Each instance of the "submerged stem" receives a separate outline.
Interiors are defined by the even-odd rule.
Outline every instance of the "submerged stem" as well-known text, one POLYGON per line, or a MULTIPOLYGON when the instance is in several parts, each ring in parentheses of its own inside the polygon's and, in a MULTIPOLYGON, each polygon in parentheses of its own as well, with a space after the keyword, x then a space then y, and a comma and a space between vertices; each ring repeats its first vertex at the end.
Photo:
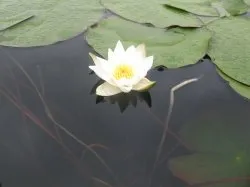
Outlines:
POLYGON ((96 151, 94 150, 81 140, 77 138, 74 134, 69 131, 55 120, 53 116, 42 95, 36 85, 32 79, 26 71, 19 63, 19 62, 0 46, 1 49, 14 63, 24 74, 34 88, 44 107, 45 112, 48 117, 54 124, 56 126, 63 131, 69 136, 81 145, 83 146, 93 154, 106 168, 110 173, 116 179, 114 172, 111 169, 102 158, 98 155, 96 151))
POLYGON ((181 88, 190 83, 198 81, 201 77, 197 78, 194 78, 186 80, 176 85, 172 88, 171 87, 170 94, 170 102, 168 110, 168 113, 166 118, 160 143, 157 150, 156 157, 153 168, 153 170, 152 174, 153 174, 156 168, 160 155, 161 154, 163 145, 165 141, 167 132, 168 130, 170 119, 172 112, 174 104, 174 95, 175 91, 176 91, 181 88))

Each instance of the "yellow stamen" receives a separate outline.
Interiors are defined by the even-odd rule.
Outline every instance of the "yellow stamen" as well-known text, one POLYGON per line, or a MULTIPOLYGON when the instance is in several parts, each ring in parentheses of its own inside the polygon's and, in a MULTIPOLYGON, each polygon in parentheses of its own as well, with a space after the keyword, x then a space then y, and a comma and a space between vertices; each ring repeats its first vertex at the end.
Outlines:
POLYGON ((127 79, 131 79, 134 75, 133 69, 130 65, 124 64, 120 64, 122 65, 118 65, 115 69, 113 73, 114 78, 117 80, 119 80, 123 78, 127 79))

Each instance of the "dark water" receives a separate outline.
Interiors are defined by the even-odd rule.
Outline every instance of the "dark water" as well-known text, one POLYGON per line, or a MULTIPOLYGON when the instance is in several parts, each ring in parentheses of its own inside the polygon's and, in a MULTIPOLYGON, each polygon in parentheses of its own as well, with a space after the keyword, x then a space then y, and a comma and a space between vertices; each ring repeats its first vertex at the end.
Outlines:
POLYGON ((89 49, 82 36, 51 46, 27 49, 3 48, 0 52, 0 86, 1 90, 0 107, 0 181, 3 187, 85 187, 103 187, 107 186, 120 187, 185 187, 189 185, 187 180, 181 180, 190 174, 198 171, 202 176, 194 175, 192 180, 199 183, 199 178, 210 178, 206 181, 209 187, 220 187, 231 186, 246 187, 250 185, 246 176, 250 175, 250 157, 247 157, 250 149, 249 139, 250 131, 250 103, 235 92, 217 75, 214 65, 208 60, 203 60, 196 65, 175 70, 157 69, 149 71, 149 78, 158 82, 148 93, 135 93, 108 98, 97 98, 91 91, 99 80, 95 74, 91 74, 88 65, 93 63, 88 56, 89 49), (174 176, 170 169, 170 159, 199 152, 206 154, 217 154, 216 149, 220 154, 220 162, 210 161, 209 167, 213 167, 215 171, 205 174, 198 170, 208 170, 206 161, 187 163, 190 169, 174 176), (162 136, 163 128, 169 105, 170 88, 186 79, 203 76, 199 81, 183 87, 175 93, 175 102, 166 138, 159 159, 159 164, 154 168, 158 148, 162 136), (194 144, 190 145, 178 135, 184 128, 191 136, 194 144), (16 64, 15 59, 19 62, 33 81, 38 91, 16 64), (98 154, 102 161, 97 158, 94 153, 86 149, 86 144, 98 154), (220 164, 222 160, 226 160, 229 156, 233 159, 225 165, 220 164), (201 151, 195 148, 195 143, 203 142, 201 151), (234 164, 229 167, 234 162, 234 158, 243 164, 240 168, 234 164), (38 90, 45 103, 41 101, 38 90), (61 125, 66 129, 61 129, 57 126, 61 125))

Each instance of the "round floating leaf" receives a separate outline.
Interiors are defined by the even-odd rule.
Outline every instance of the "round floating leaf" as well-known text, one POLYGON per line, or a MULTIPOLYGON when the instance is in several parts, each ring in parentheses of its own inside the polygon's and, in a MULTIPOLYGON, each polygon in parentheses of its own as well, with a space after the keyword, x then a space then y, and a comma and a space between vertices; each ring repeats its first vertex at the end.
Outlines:
POLYGON ((184 11, 173 8, 162 6, 166 2, 162 0, 106 0, 102 0, 102 2, 106 8, 119 15, 125 18, 141 23, 150 23, 157 27, 162 27, 160 28, 168 27, 174 25, 185 27, 200 27, 202 22, 194 16, 184 11))
POLYGON ((87 33, 87 41, 98 53, 107 58, 108 48, 114 48, 117 41, 120 39, 127 48, 130 45, 138 45, 144 43, 146 46, 147 55, 154 55, 154 66, 162 65, 166 66, 170 68, 174 68, 196 63, 200 59, 206 54, 208 43, 211 37, 211 33, 205 29, 177 28, 167 30, 144 26, 139 24, 134 23, 115 17, 102 21, 97 27, 90 29, 87 33))
POLYGON ((168 0, 167 2, 166 0, 166 5, 180 9, 184 10, 188 12, 190 12, 197 15, 208 16, 219 16, 219 15, 215 8, 214 8, 210 5, 209 1, 205 0, 201 1, 202 0, 196 1, 198 0, 188 0, 190 1, 182 0, 168 0))
POLYGON ((234 79, 245 84, 250 85, 250 52, 249 54, 250 48, 250 19, 243 17, 231 17, 229 18, 219 19, 208 24, 208 28, 214 32, 214 35, 210 43, 209 49, 208 53, 215 63, 223 72, 227 74, 234 79))
POLYGON ((221 77, 227 81, 228 81, 229 85, 238 93, 243 96, 249 99, 250 99, 250 87, 243 84, 229 77, 225 74, 222 72, 217 68, 217 71, 221 77))
POLYGON ((3 31, 0 32, 1 37, 0 40, 0 45, 23 47, 46 45, 71 38, 83 32, 86 28, 99 20, 103 13, 103 9, 97 0, 59 0, 50 0, 46 1, 42 0, 5 0, 0 2, 0 24, 3 31), (33 18, 23 21, 25 17, 23 19, 22 13, 34 15, 33 18), (13 17, 16 19, 9 19, 13 17))
POLYGON ((234 155, 219 154, 209 153, 197 153, 191 155, 178 157, 170 160, 169 165, 170 169, 175 176, 180 178, 186 182, 191 185, 195 185, 199 186, 198 184, 204 184, 200 186, 216 187, 246 187, 249 181, 243 179, 243 177, 247 177, 250 174, 249 169, 249 164, 250 164, 248 155, 241 153, 234 155), (235 178, 239 178, 242 177, 242 180, 232 180, 235 178), (230 182, 230 178, 232 179, 230 182))

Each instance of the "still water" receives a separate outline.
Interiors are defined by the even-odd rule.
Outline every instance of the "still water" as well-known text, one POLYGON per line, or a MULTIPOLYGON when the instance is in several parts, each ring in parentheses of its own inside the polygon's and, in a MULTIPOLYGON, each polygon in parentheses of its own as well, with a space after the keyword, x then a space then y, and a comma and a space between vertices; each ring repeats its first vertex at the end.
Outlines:
POLYGON ((126 95, 121 94, 110 98, 96 97, 93 91, 99 82, 98 77, 89 70, 88 66, 93 63, 88 56, 90 49, 81 35, 70 40, 46 47, 20 49, 3 47, 0 53, 0 170, 0 181, 3 187, 130 187, 177 187, 198 186, 221 187, 246 187, 250 186, 249 178, 250 174, 250 103, 231 89, 217 74, 214 66, 208 59, 202 60, 195 65, 177 69, 158 68, 150 71, 148 77, 158 83, 147 93, 133 93, 126 95), (183 80, 202 76, 199 81, 188 85, 175 92, 175 101, 165 141, 156 164, 156 157, 165 124, 169 105, 170 89, 183 80))

